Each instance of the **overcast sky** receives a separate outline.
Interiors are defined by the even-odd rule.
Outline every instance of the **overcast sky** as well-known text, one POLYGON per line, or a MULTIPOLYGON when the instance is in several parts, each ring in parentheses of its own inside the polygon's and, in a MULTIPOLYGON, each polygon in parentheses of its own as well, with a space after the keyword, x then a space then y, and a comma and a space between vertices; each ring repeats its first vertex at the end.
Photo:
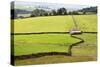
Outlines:
POLYGON ((88 7, 91 7, 87 5, 82 5, 68 4, 61 4, 53 3, 39 2, 31 2, 19 1, 15 1, 15 8, 34 8, 38 7, 47 8, 47 7, 53 9, 57 9, 62 7, 66 8, 70 10, 73 9, 71 10, 76 10, 88 7))

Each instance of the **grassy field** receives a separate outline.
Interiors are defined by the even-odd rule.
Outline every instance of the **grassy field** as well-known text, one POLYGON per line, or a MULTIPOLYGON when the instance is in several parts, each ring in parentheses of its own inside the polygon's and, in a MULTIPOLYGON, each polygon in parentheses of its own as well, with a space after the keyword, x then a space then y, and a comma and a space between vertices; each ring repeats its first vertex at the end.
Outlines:
POLYGON ((41 35, 37 34, 36 35, 32 34, 34 35, 16 35, 14 38, 15 43, 14 41, 15 56, 16 55, 23 55, 35 53, 46 52, 68 52, 68 48, 71 44, 79 41, 80 40, 70 37, 70 35, 68 34, 39 34, 41 35))
MULTIPOLYGON (((14 33, 23 33, 38 32, 68 32, 72 27, 73 29, 74 24, 71 16, 53 16, 49 17, 39 17, 31 18, 19 19, 15 19, 14 22, 14 33)), ((80 29, 85 32, 97 32, 97 27, 96 29, 97 25, 97 16, 95 15, 76 15, 78 16, 74 16, 79 27, 79 29, 80 29)))
POLYGON ((53 17, 40 17, 32 18, 22 19, 18 19, 14 20, 14 33, 23 33, 38 32, 59 32, 68 31, 68 29, 69 29, 73 26, 73 22, 71 16, 58 16, 60 17, 56 16, 51 16, 53 17), (60 20, 57 20, 58 19, 60 20), (50 21, 51 20, 53 21, 50 21))
POLYGON ((96 46, 77 46, 79 47, 74 47, 73 50, 73 56, 68 56, 58 55, 50 56, 46 56, 38 58, 34 58, 22 60, 17 60, 15 61, 15 65, 26 65, 39 64, 48 64, 61 63, 65 63, 69 62, 67 63, 72 62, 70 63, 75 62, 81 62, 92 61, 96 61, 96 56, 97 58, 96 53, 97 55, 96 50, 97 50, 96 46))
POLYGON ((80 15, 78 16, 74 16, 80 30, 84 32, 97 32, 97 16, 95 15, 80 15))
MULTIPOLYGON (((70 37, 70 34, 34 34, 30 35, 11 35, 14 36, 14 47, 15 51, 14 52, 14 56, 25 55, 34 53, 47 52, 68 52, 68 47, 72 44, 77 42, 80 41, 80 40, 70 37)), ((84 39, 85 42, 81 44, 78 44, 78 46, 73 47, 72 52, 72 56, 64 56, 60 55, 56 56, 57 55, 51 56, 46 56, 38 58, 27 59, 23 60, 15 60, 15 64, 17 65, 34 64, 40 64, 55 63, 72 62, 88 61, 92 61, 96 60, 96 56, 97 42, 97 34, 90 34, 84 33, 80 35, 74 35, 83 39, 84 39)), ((11 33, 26 33, 43 32, 69 32, 70 29, 74 27, 74 24, 71 16, 67 15, 69 16, 55 16, 41 17, 29 18, 21 19, 17 19, 11 20, 15 22, 11 22, 12 24, 14 23, 14 32, 11 33)), ((77 23, 80 30, 84 32, 97 32, 97 16, 95 15, 77 15, 73 16, 75 17, 77 23)))
POLYGON ((80 44, 74 47, 73 46, 72 53, 73 51, 72 56, 65 56, 61 55, 47 56, 42 57, 38 58, 34 58, 22 60, 16 60, 15 64, 17 65, 21 65, 34 64, 46 64, 50 63, 48 64, 55 63, 59 63, 74 62, 79 62, 92 61, 96 61, 97 59, 97 45, 96 38, 97 40, 96 34, 84 34, 80 35, 77 35, 77 36, 82 38, 86 41, 82 44, 80 44), (88 37, 89 36, 91 37, 88 37))
POLYGON ((83 38, 85 42, 81 44, 80 43, 77 47, 76 45, 72 50, 73 50, 73 55, 77 55, 76 54, 79 56, 94 56, 95 57, 96 56, 97 42, 97 34, 90 34, 92 33, 88 34, 85 33, 81 35, 77 35, 77 37, 79 37, 83 38))

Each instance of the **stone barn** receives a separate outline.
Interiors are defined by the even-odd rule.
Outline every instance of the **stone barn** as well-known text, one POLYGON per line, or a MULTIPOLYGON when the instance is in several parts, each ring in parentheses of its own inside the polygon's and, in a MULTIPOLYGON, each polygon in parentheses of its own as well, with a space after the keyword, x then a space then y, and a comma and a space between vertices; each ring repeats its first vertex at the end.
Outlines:
POLYGON ((70 30, 70 34, 82 34, 82 30, 81 32, 78 28, 74 28, 70 30))

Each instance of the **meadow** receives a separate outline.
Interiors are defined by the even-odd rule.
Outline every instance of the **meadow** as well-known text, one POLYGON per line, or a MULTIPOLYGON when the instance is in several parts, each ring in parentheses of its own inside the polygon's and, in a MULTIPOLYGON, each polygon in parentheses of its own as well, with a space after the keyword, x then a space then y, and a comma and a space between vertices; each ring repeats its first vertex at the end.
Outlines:
MULTIPOLYGON (((47 64, 62 63, 67 63, 65 62, 69 63, 70 61, 70 63, 75 62, 79 62, 92 61, 96 61, 97 59, 97 44, 96 40, 97 42, 97 37, 96 36, 98 35, 94 34, 81 34, 83 35, 78 35, 76 36, 81 37, 86 41, 82 44, 78 44, 77 46, 73 47, 72 52, 72 56, 66 56, 60 55, 46 56, 38 58, 32 58, 21 60, 17 60, 15 61, 15 65, 25 65, 40 64, 47 64), (87 37, 90 36, 92 37, 87 37)), ((61 46, 59 48, 60 51, 62 51, 61 46)), ((66 48, 66 46, 63 47, 66 48)))
MULTIPOLYGON (((22 35, 11 35, 14 36, 14 56, 17 56, 30 54, 34 53, 33 54, 44 52, 68 52, 68 49, 71 44, 81 41, 78 39, 70 37, 70 34, 68 33, 64 34, 40 34, 22 35)), ((61 55, 55 56, 57 55, 51 56, 46 56, 38 58, 34 58, 22 60, 15 60, 15 64, 17 65, 38 64, 57 63, 70 62, 94 61, 96 60, 97 52, 96 53, 97 47, 97 34, 95 33, 85 33, 78 35, 74 35, 83 39, 84 39, 85 42, 77 45, 78 46, 73 47, 72 52, 72 56, 65 56, 61 55)), ((30 33, 47 32, 67 32, 74 27, 74 24, 71 16, 69 15, 66 16, 56 16, 38 17, 33 17, 29 18, 17 19, 12 20, 12 25, 14 22, 14 32, 11 33, 30 33)), ((78 25, 78 27, 81 31, 86 32, 97 32, 97 16, 95 15, 74 15, 74 17, 78 25)))
POLYGON ((34 53, 45 52, 68 52, 68 48, 71 44, 79 41, 80 40, 70 37, 70 35, 66 34, 39 34, 33 35, 35 34, 31 35, 16 35, 14 38, 15 42, 14 43, 15 55, 25 55, 34 53))
MULTIPOLYGON (((40 32, 69 32, 70 29, 74 27, 74 22, 73 24, 72 16, 68 15, 70 16, 55 16, 41 17, 30 18, 20 19, 16 19, 12 22, 14 22, 14 33, 25 33, 40 32)), ((97 27, 96 29, 97 25, 97 16, 95 15, 75 15, 74 18, 75 18, 77 23, 80 30, 86 32, 97 32, 97 27)))

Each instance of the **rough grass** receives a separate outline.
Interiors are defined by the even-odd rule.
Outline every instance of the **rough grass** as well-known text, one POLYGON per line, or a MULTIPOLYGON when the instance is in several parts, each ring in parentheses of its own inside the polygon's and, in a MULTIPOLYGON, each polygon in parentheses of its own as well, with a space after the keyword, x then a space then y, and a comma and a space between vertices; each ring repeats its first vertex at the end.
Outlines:
POLYGON ((92 33, 88 34, 84 33, 81 35, 77 35, 75 36, 80 37, 84 39, 84 43, 80 44, 77 46, 73 47, 72 51, 74 52, 72 54, 76 56, 76 55, 79 56, 92 56, 96 58, 97 52, 96 53, 97 49, 97 34, 90 34, 92 33))
POLYGON ((22 60, 17 60, 15 61, 15 65, 22 65, 35 64, 48 64, 61 63, 75 62, 81 62, 92 61, 96 61, 97 59, 97 51, 96 53, 97 49, 96 46, 77 46, 79 47, 74 47, 73 50, 73 56, 68 56, 58 55, 50 56, 46 56, 38 58, 34 58, 22 60))
POLYGON ((96 59, 90 56, 67 56, 57 55, 59 56, 53 55, 55 56, 46 56, 39 58, 34 58, 23 60, 16 60, 15 65, 32 65, 36 64, 34 65, 39 64, 54 64, 57 63, 55 64, 60 63, 67 63, 71 62, 69 63, 76 62, 81 62, 92 61, 96 61, 96 59))
POLYGON ((85 42, 81 44, 86 45, 97 45, 97 34, 87 33, 89 34, 86 33, 84 33, 80 35, 75 35, 75 36, 83 38, 85 42))
POLYGON ((84 32, 97 32, 97 15, 78 15, 74 16, 80 30, 84 32))

